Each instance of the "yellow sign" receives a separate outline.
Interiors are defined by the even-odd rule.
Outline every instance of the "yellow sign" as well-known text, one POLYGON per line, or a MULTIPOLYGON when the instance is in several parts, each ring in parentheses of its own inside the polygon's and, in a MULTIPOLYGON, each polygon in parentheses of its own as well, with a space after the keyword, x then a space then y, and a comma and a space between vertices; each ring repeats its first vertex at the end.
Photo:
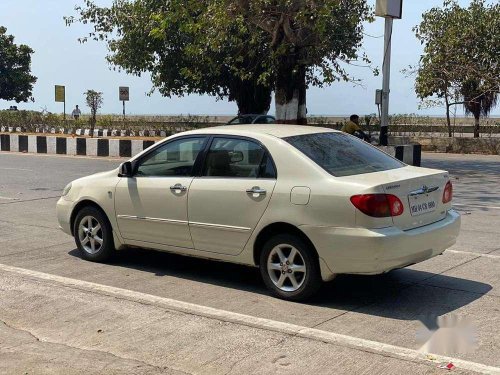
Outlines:
POLYGON ((65 86, 61 86, 57 85, 55 87, 55 101, 58 102, 65 102, 65 86))

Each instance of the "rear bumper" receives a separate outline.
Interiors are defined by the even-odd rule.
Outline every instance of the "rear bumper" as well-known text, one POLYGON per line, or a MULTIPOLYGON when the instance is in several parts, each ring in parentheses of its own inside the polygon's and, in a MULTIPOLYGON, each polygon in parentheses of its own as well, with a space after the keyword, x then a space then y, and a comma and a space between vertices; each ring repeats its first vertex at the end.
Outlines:
POLYGON ((445 218, 438 222, 408 231, 403 231, 394 227, 379 229, 319 227, 305 226, 300 227, 314 244, 320 257, 326 264, 333 274, 379 274, 426 260, 442 253, 454 244, 459 233, 461 221, 460 215, 455 210, 450 210, 445 218))

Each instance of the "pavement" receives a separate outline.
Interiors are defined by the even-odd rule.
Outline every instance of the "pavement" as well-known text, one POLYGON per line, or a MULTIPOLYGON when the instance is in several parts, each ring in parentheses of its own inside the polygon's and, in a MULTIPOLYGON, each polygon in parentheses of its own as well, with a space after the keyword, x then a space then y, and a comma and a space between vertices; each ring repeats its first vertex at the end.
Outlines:
POLYGON ((262 283, 257 269, 145 250, 124 250, 109 264, 88 263, 79 257, 72 239, 59 230, 55 214, 55 204, 64 186, 74 178, 114 168, 123 160, 5 153, 0 153, 0 374, 115 374, 122 373, 145 374, 302 374, 307 373, 334 374, 440 374, 448 371, 438 367, 452 360, 458 373, 500 373, 500 156, 423 154, 423 166, 450 170, 455 188, 455 207, 463 214, 463 228, 457 244, 440 256, 414 266, 379 276, 341 276, 324 286, 317 297, 307 303, 291 303, 271 297, 262 283), (437 317, 447 317, 451 321, 466 321, 475 338, 466 349, 451 354, 434 346, 432 356, 419 350, 435 328, 437 317))

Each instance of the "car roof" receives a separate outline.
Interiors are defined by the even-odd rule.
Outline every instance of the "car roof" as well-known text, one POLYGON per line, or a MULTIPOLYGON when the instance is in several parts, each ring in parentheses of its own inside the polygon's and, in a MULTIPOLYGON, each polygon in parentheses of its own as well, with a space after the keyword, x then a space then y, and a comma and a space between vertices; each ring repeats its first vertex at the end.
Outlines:
POLYGON ((264 134, 282 138, 293 136, 329 132, 339 132, 332 129, 319 127, 295 125, 277 124, 250 124, 248 125, 230 125, 205 128, 187 132, 190 134, 220 134, 249 136, 253 135, 264 134))

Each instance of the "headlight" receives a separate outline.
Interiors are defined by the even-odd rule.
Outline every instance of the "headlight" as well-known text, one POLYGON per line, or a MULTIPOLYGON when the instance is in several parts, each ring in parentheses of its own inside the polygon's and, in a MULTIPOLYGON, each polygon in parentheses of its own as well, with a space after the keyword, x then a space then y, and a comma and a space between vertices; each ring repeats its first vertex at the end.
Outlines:
POLYGON ((72 185, 70 182, 63 190, 62 195, 63 197, 69 194, 70 191, 72 187, 72 185))

